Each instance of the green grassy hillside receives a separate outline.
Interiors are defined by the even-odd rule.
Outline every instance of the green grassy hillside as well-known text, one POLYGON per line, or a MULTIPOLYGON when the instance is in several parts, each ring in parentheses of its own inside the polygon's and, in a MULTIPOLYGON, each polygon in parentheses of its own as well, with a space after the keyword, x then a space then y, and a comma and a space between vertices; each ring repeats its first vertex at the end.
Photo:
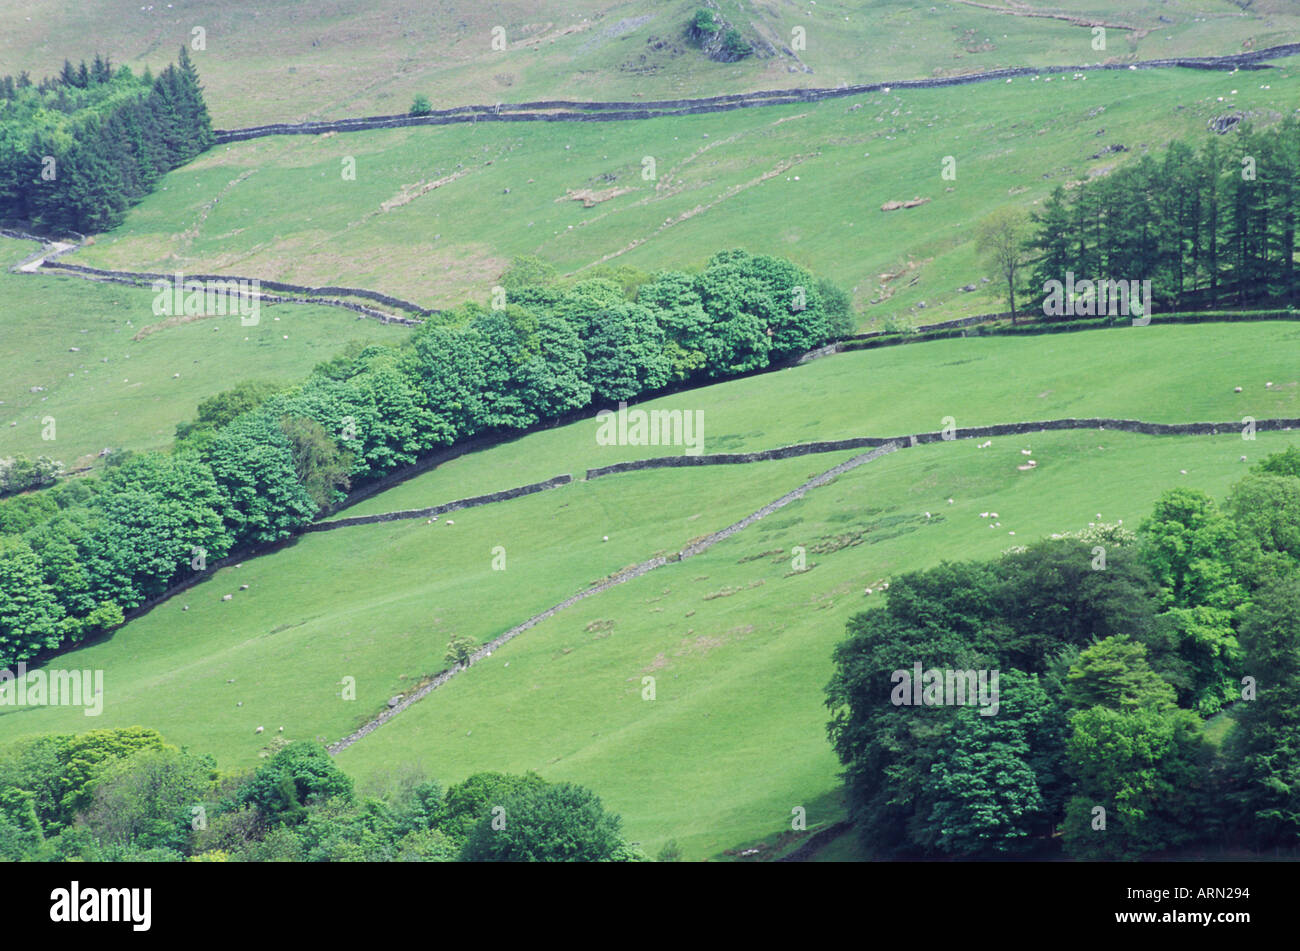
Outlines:
MULTIPOLYGON (((703 411, 704 452, 743 452, 797 443, 868 435, 885 436, 939 430, 949 415, 962 427, 1004 422, 1099 416, 1173 422, 1300 417, 1300 388, 1296 356, 1300 351, 1300 324, 1287 322, 1133 327, 1053 336, 967 338, 849 353, 732 383, 677 394, 640 404, 645 409, 703 411)), ((350 516, 421 507, 537 481, 567 472, 581 478, 585 469, 672 452, 655 446, 603 446, 596 444, 597 421, 530 434, 501 447, 466 455, 363 501, 345 511, 350 516)))
POLYGON ((96 0, 82 5, 36 0, 0 18, 0 59, 7 71, 30 70, 36 77, 57 71, 64 58, 89 58, 99 50, 136 69, 162 66, 202 28, 205 48, 193 51, 205 81, 218 127, 318 117, 404 112, 417 93, 440 105, 552 98, 606 99, 665 98, 949 74, 1015 65, 1068 64, 1230 53, 1293 41, 1300 30, 1300 13, 1285 0, 1233 4, 1214 0, 1093 0, 1071 4, 944 1, 917 4, 895 0, 799 2, 792 0, 722 0, 714 5, 761 53, 735 64, 713 63, 687 42, 683 29, 703 0, 572 0, 543 13, 532 0, 497 0, 474 4, 386 0, 360 5, 343 2, 250 4, 243 0, 139 4, 138 0, 96 0), (1092 28, 1070 21, 1109 23, 1105 50, 1094 50, 1092 28), (492 48, 493 27, 501 27, 506 49, 492 48))
POLYGON ((338 308, 310 305, 262 305, 258 326, 243 327, 238 316, 214 317, 157 329, 136 340, 138 334, 167 320, 152 313, 153 290, 93 282, 70 276, 14 274, 7 268, 34 251, 36 244, 0 238, 0 384, 0 458, 19 453, 61 459, 69 468, 90 463, 98 451, 106 447, 140 450, 169 446, 177 423, 192 418, 198 402, 244 379, 296 381, 351 341, 399 341, 410 329, 356 318, 354 314, 338 308), (43 440, 47 417, 55 418, 54 440, 43 440))
MULTIPOLYGON (((824 737, 823 687, 847 616, 873 603, 864 590, 897 573, 948 558, 989 557, 1016 543, 1104 519, 1136 524, 1164 488, 1187 484, 1221 496, 1251 460, 1300 441, 1300 432, 1208 437, 1156 437, 1085 431, 997 439, 984 451, 972 440, 914 447, 860 467, 699 556, 589 598, 526 633, 339 755, 344 768, 362 778, 399 762, 417 762, 446 782, 482 769, 526 769, 591 785, 625 817, 631 837, 653 847, 673 836, 697 859, 779 831, 794 805, 810 805, 809 822, 833 820, 837 765, 824 737), (806 546, 811 571, 791 576, 790 550, 806 546), (640 700, 643 676, 657 677, 657 701, 640 700), (1038 469, 1020 472, 1021 448, 1032 448, 1038 469), (978 513, 997 510, 999 527, 978 513)), ((59 666, 104 668, 107 704, 95 727, 147 723, 174 740, 215 752, 224 767, 251 764, 264 744, 255 727, 292 738, 339 738, 439 668, 452 633, 486 640, 611 573, 725 526, 854 453, 837 453, 771 463, 616 475, 445 517, 342 529, 305 536, 284 551, 225 569, 97 644, 61 656, 59 666), (356 677, 357 701, 339 698, 347 676, 356 677), (505 571, 491 568, 496 546, 506 550, 505 571)), ((944 414, 965 425, 1017 419, 1106 414, 1171 421, 1296 415, 1295 324, 1141 328, 1019 339, 967 339, 862 352, 678 395, 670 403, 705 410, 707 451, 777 445, 806 438, 938 428, 944 414), (1116 372, 1099 384, 1094 364, 1105 355, 1116 372)), ((599 463, 590 422, 580 422, 473 455, 364 503, 371 512, 427 504, 599 463)), ((87 728, 80 709, 47 708, 0 713, 0 738, 87 728)))
POLYGON ((1159 154, 1173 139, 1201 140, 1211 117, 1239 109, 1264 126, 1297 108, 1300 81, 1286 65, 1268 72, 1228 74, 1191 70, 1112 72, 901 92, 690 117, 607 123, 486 123, 306 137, 274 137, 222 146, 176 172, 129 214, 126 224, 72 257, 82 263, 129 269, 219 271, 312 284, 339 283, 382 290, 434 307, 470 299, 486 302, 512 256, 535 253, 576 278, 601 262, 642 268, 697 267, 717 249, 736 246, 790 258, 850 289, 867 325, 890 314, 922 322, 1006 309, 989 268, 974 255, 973 226, 993 209, 1009 204, 1031 208, 1059 185, 1100 175, 1148 151, 1159 154), (885 201, 928 198, 920 207, 884 212, 885 201), (945 155, 956 159, 956 180, 941 178, 945 155), (355 181, 341 176, 349 157, 357 164, 355 181), (654 160, 655 181, 643 178, 646 157, 654 160), (1092 156, 1117 145, 1129 151, 1092 156))

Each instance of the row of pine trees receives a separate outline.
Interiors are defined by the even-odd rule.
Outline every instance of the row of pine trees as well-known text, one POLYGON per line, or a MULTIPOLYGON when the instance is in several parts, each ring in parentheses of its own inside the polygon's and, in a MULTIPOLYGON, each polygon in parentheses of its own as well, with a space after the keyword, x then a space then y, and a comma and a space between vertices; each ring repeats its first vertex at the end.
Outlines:
POLYGON ((160 177, 211 147, 214 137, 198 74, 184 46, 177 64, 167 66, 155 79, 148 71, 138 78, 125 66, 115 69, 108 59, 97 55, 91 65, 66 62, 59 75, 34 84, 26 73, 0 78, 0 220, 16 220, 51 229, 91 233, 111 229, 121 223, 127 210, 155 188, 160 177))
POLYGON ((1040 255, 1032 267, 1034 293, 1041 304, 1046 281, 1065 281, 1067 272, 1089 280, 1152 280, 1152 298, 1161 309, 1195 309, 1242 305, 1264 301, 1300 303, 1300 276, 1295 268, 1297 200, 1300 195, 1300 124, 1293 116, 1266 132, 1245 128, 1227 139, 1214 135, 1197 149, 1178 141, 1160 158, 1145 156, 1105 176, 1070 188, 1057 188, 1035 217, 1037 232, 1031 243, 1040 255))

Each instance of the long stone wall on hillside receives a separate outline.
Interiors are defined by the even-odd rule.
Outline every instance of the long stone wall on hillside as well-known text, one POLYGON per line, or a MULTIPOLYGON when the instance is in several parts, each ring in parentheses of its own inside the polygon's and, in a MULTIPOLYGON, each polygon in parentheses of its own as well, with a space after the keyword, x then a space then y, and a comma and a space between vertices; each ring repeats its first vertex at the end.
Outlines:
POLYGON ((839 836, 848 832, 853 826, 852 820, 844 819, 814 833, 788 854, 777 859, 778 862, 802 862, 810 858, 820 848, 839 836))
MULTIPOLYGON (((942 432, 926 432, 892 437, 856 437, 840 440, 812 442, 754 452, 668 456, 618 463, 587 470, 585 478, 589 480, 623 472, 699 466, 744 464, 877 446, 893 443, 912 445, 947 441, 942 432)), ((1221 432, 1239 432, 1244 427, 1242 422, 1167 424, 1108 418, 1065 419, 1002 424, 954 429, 951 439, 970 439, 1048 431, 1088 429, 1112 430, 1153 435, 1212 435, 1221 432)), ((1255 420, 1255 431, 1287 431, 1300 428, 1300 418, 1255 420)))
MULTIPOLYGON (((641 576, 664 565, 698 555, 727 538, 803 496, 808 491, 881 456, 918 444, 1059 430, 1106 429, 1152 435, 1203 435, 1240 431, 1240 422, 1169 424, 1107 418, 1067 419, 1003 424, 957 429, 949 440, 939 431, 891 438, 869 437, 797 445, 749 453, 662 457, 587 470, 588 479, 619 472, 679 466, 745 463, 871 446, 876 448, 836 465, 733 524, 692 543, 673 554, 652 557, 574 595, 499 635, 476 650, 465 664, 443 670, 411 694, 403 698, 352 733, 326 748, 332 756, 354 744, 473 664, 491 655, 494 651, 536 625, 584 599, 641 576)), ((1255 420, 1256 431, 1287 431, 1300 428, 1300 418, 1255 420)), ((343 522, 364 523, 388 520, 383 516, 369 516, 343 522)), ((391 513, 396 517, 419 517, 404 513, 391 513)))
POLYGON ((556 488, 572 482, 572 475, 563 474, 544 481, 419 509, 403 510, 367 516, 355 516, 312 523, 304 528, 304 532, 315 532, 326 531, 348 526, 373 524, 410 519, 424 518, 525 496, 556 488))
POLYGON ((1263 61, 1300 54, 1300 42, 1218 57, 1191 57, 1149 60, 1129 64, 1117 63, 1069 66, 1013 67, 950 77, 855 84, 829 88, 788 89, 688 99, 596 102, 548 100, 508 104, 472 105, 432 111, 424 115, 385 115, 299 123, 278 123, 232 130, 216 130, 216 142, 222 144, 273 135, 315 134, 484 121, 516 122, 521 121, 622 121, 719 112, 760 106, 806 103, 887 90, 941 88, 1027 76, 1104 70, 1190 68, 1213 70, 1267 69, 1263 61))
POLYGON ((445 683, 452 677, 490 655, 501 646, 540 623, 579 601, 641 576, 665 564, 682 560, 699 554, 728 537, 801 497, 809 490, 827 482, 844 472, 870 462, 883 455, 896 451, 900 446, 892 443, 846 461, 813 478, 748 516, 689 545, 672 555, 659 555, 640 563, 580 592, 515 626, 477 649, 465 664, 442 671, 425 684, 346 737, 327 747, 329 754, 335 755, 364 737, 445 683))
MULTIPOLYGON (((343 295, 370 300, 422 316, 433 313, 412 302, 367 289, 336 286, 314 287, 273 280, 232 275, 198 274, 182 274, 183 281, 224 282, 257 282, 260 288, 320 298, 322 303, 333 295, 343 295)), ((174 274, 114 270, 64 263, 52 263, 48 259, 43 266, 53 269, 63 270, 136 284, 151 284, 156 281, 166 281, 169 285, 176 279, 174 274)), ((418 323, 408 320, 388 315, 393 322, 418 323)), ((348 302, 332 301, 343 305, 348 302)), ((267 299, 272 299, 270 295, 262 295, 267 299)))

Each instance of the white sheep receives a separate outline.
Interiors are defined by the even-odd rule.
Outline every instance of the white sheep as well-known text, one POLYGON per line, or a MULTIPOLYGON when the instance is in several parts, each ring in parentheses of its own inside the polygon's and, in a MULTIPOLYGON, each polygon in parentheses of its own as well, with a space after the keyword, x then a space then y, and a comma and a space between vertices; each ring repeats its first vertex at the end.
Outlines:
POLYGON ((255 734, 262 734, 264 731, 264 727, 262 726, 258 726, 255 731, 255 734))

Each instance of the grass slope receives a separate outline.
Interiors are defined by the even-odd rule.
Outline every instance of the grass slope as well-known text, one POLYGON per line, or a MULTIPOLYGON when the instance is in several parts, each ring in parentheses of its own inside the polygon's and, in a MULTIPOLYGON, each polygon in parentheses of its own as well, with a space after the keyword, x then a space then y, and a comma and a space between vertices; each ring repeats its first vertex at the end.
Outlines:
POLYGON ((1010 204, 1031 208, 1058 185, 1099 175, 1175 139, 1201 140, 1210 117, 1241 109, 1263 126, 1295 110, 1300 90, 1295 66, 1235 75, 1188 70, 1091 73, 933 90, 904 90, 801 105, 642 121, 603 123, 485 123, 306 137, 271 137, 218 148, 167 177, 164 186, 132 211, 124 225, 73 257, 82 263, 152 270, 220 271, 315 284, 373 287, 431 306, 451 305, 467 298, 485 301, 512 256, 536 253, 576 277, 603 261, 648 269, 699 266, 713 251, 735 246, 787 256, 850 289, 868 324, 891 314, 926 321, 1006 309, 992 274, 974 255, 973 225, 995 208, 1010 204), (920 207, 883 213, 883 202, 916 197, 932 199, 920 207), (568 194, 584 188, 606 198, 589 208, 568 194), (956 180, 941 178, 945 155, 956 159, 956 180), (656 181, 642 178, 645 158, 653 158, 656 181), (348 158, 355 159, 356 180, 341 177, 348 158), (1130 151, 1089 158, 1116 144, 1130 151))
MULTIPOLYGON (((544 622, 341 754, 340 766, 363 779, 398 762, 415 761, 448 783, 483 769, 536 770, 548 778, 586 783, 625 818, 629 835, 654 853, 668 838, 676 838, 688 858, 702 858, 788 827, 793 807, 806 806, 810 826, 842 817, 811 808, 839 785, 837 762, 826 740, 822 688, 831 676, 831 653, 849 616, 874 604, 879 580, 947 558, 989 558, 1015 543, 1085 526, 1098 513, 1134 526, 1166 487, 1188 484, 1220 496, 1243 472, 1240 437, 1156 437, 1088 432, 1041 435, 1022 441, 996 438, 990 450, 977 450, 975 441, 910 448, 864 466, 697 557, 610 590, 544 622), (790 577, 793 545, 806 546, 811 571, 790 577), (1019 472, 1020 447, 1031 445, 1041 465, 1031 473, 1019 472), (656 700, 642 700, 644 676, 656 677, 656 700), (997 510, 1001 529, 978 515, 997 510)), ((1300 444, 1300 433, 1262 435, 1251 447, 1255 454, 1300 444)))
POLYGON ((152 314, 153 290, 45 274, 13 274, 6 269, 36 249, 32 243, 0 238, 0 394, 0 457, 50 455, 70 467, 89 464, 105 446, 142 450, 169 446, 178 422, 193 418, 197 402, 247 378, 296 382, 317 363, 332 358, 348 341, 397 342, 410 332, 407 328, 360 319, 342 309, 311 305, 262 305, 258 326, 243 327, 238 316, 215 317, 167 327, 135 341, 136 333, 165 319, 152 314), (48 417, 55 419, 54 441, 42 439, 48 417))
MULTIPOLYGON (((1083 526, 1098 514, 1134 524, 1163 489, 1185 483, 1221 496, 1252 460, 1300 440, 1300 432, 1172 438, 1086 431, 997 439, 984 451, 972 440, 907 448, 839 478, 702 555, 592 597, 536 627, 341 754, 340 764, 363 779, 397 762, 419 762, 445 782, 481 769, 528 769, 589 784, 625 816, 631 836, 652 848, 675 836, 691 857, 702 857, 779 832, 794 805, 808 805, 810 826, 835 820, 836 763, 824 739, 823 687, 846 617, 872 603, 862 590, 897 573, 949 558, 991 557, 1011 544, 1083 526), (812 570, 788 577, 793 545, 805 545, 812 570), (657 677, 658 701, 640 700, 643 676, 657 677), (1020 473, 1021 448, 1032 448, 1040 467, 1020 473), (998 511, 998 529, 977 514, 998 511)), ((623 474, 454 515, 455 525, 400 522, 307 535, 286 550, 223 570, 101 642, 60 657, 57 667, 105 669, 107 708, 93 721, 71 708, 0 710, 0 741, 37 733, 143 723, 174 740, 214 752, 225 767, 255 763, 263 743, 256 726, 294 738, 338 738, 438 668, 452 632, 486 640, 609 573, 729 524, 854 453, 836 453, 772 463, 623 474), (357 702, 338 698, 345 675, 357 678, 357 702), (507 550, 506 571, 491 570, 495 546, 507 550)), ((753 448, 818 437, 937 428, 943 414, 964 425, 1013 419, 1109 414, 1169 421, 1295 415, 1297 327, 1274 324, 1151 327, 1021 339, 943 341, 839 356, 798 369, 730 382, 669 398, 706 412, 706 449, 753 448), (1094 368, 1104 358, 1113 369, 1101 387, 1094 368)), ((599 462, 590 421, 538 434, 458 461, 366 503, 376 511, 437 502, 599 462)))
POLYGON ((660 550, 674 550, 751 512, 751 493, 767 502, 819 470, 820 465, 794 459, 758 471, 716 470, 700 481, 687 471, 653 472, 571 486, 482 509, 456 513, 431 525, 419 520, 308 535, 286 550, 223 569, 118 631, 111 639, 61 656, 53 665, 104 668, 106 706, 95 721, 70 708, 0 708, 0 737, 149 722, 171 739, 213 751, 224 766, 253 763, 266 738, 253 734, 259 724, 272 733, 281 725, 290 739, 339 738, 381 709, 389 698, 444 668, 443 655, 452 633, 488 639, 596 581, 660 550), (340 700, 344 676, 356 677, 356 702, 340 700), (506 549, 506 570, 492 569, 496 546, 506 549))
MULTIPOLYGON (((1300 417, 1300 322, 1245 324, 1155 325, 1046 336, 954 339, 848 353, 789 369, 664 397, 638 405, 646 409, 703 411, 704 452, 744 452, 810 441, 940 430, 947 415, 961 427, 1068 417, 1115 417, 1166 423, 1300 417)), ((528 435, 503 446, 466 455, 363 501, 345 511, 348 516, 416 508, 533 482, 567 472, 580 479, 585 469, 633 459, 674 454, 677 449, 652 446, 601 446, 596 443, 597 421, 591 420, 528 435)))
POLYGON ((1287 0, 1258 0, 1241 6, 1209 0, 1084 0, 1080 2, 973 5, 955 0, 918 4, 897 0, 825 0, 817 4, 787 0, 724 0, 715 6, 752 42, 769 44, 778 53, 731 64, 713 63, 686 42, 683 28, 703 0, 576 0, 540 5, 533 0, 477 2, 390 0, 249 5, 245 0, 213 0, 142 4, 135 0, 97 0, 86 5, 34 0, 0 16, 0 59, 7 71, 29 70, 37 77, 57 71, 66 56, 75 61, 101 51, 136 70, 162 67, 202 28, 206 48, 194 51, 218 127, 406 110, 415 94, 425 94, 438 105, 547 98, 615 99, 668 98, 975 71, 1011 65, 1038 65, 1222 54, 1294 41, 1300 30, 1300 15, 1287 0), (1029 12, 1070 14, 1111 24, 1105 50, 1094 50, 1092 30, 1059 18, 1026 16, 1029 12), (502 28, 507 49, 493 49, 492 28, 502 28))

